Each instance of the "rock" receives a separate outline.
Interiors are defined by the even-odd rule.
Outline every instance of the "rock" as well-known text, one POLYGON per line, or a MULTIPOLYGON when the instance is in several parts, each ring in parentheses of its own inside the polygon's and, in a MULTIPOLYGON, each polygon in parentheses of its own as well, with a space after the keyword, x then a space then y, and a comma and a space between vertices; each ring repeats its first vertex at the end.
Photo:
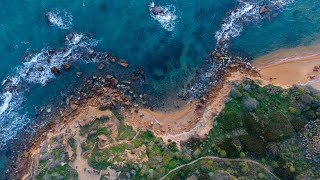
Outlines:
POLYGON ((110 61, 112 62, 116 62, 117 61, 116 57, 113 56, 110 61))
POLYGON ((60 71, 57 67, 53 66, 52 68, 51 66, 51 72, 56 75, 57 75, 61 72, 60 71))
POLYGON ((44 71, 44 68, 41 66, 36 69, 39 71, 44 71))
POLYGON ((259 8, 259 12, 260 14, 264 14, 268 12, 268 7, 267 6, 263 6, 259 8))
POLYGON ((62 67, 65 69, 63 70, 69 71, 71 67, 69 64, 62 64, 62 67))
POLYGON ((114 77, 111 75, 107 75, 106 78, 108 80, 112 79, 114 77))
POLYGON ((118 62, 119 65, 125 68, 127 68, 129 66, 128 62, 122 60, 118 62))
POLYGON ((81 77, 83 73, 82 72, 78 72, 75 74, 79 77, 81 77))
POLYGON ((108 59, 109 55, 106 51, 99 59, 101 60, 105 60, 108 59))
POLYGON ((73 102, 73 103, 70 104, 70 107, 73 111, 77 110, 78 106, 78 105, 73 102))
POLYGON ((219 59, 219 61, 222 57, 221 53, 217 52, 215 54, 215 58, 219 59))
POLYGON ((117 86, 118 84, 118 80, 116 78, 112 78, 110 81, 112 86, 117 86))
POLYGON ((102 63, 101 62, 98 66, 99 71, 100 70, 104 69, 105 65, 102 63))

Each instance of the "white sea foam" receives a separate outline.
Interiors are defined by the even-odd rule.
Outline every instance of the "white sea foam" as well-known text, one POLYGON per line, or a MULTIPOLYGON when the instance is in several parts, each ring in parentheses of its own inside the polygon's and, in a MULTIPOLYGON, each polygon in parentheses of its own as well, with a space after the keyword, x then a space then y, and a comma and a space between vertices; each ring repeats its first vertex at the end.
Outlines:
POLYGON ((69 39, 66 37, 66 44, 65 48, 57 50, 51 50, 47 48, 42 49, 40 53, 31 54, 23 64, 15 69, 12 76, 8 76, 2 83, 4 93, 0 95, 0 148, 10 139, 14 138, 19 130, 31 121, 26 114, 21 114, 21 109, 21 105, 24 99, 24 91, 20 88, 23 83, 38 84, 44 86, 47 82, 55 77, 50 68, 54 66, 61 70, 62 64, 69 64, 79 60, 84 60, 83 62, 87 63, 97 61, 94 59, 89 60, 88 56, 93 50, 93 46, 97 45, 98 41, 90 38, 82 34, 74 33, 68 35, 69 39), (37 69, 42 66, 42 71, 37 69))
POLYGON ((221 42, 240 35, 241 32, 243 28, 243 25, 244 21, 253 19, 257 19, 257 15, 259 15, 259 9, 257 5, 249 3, 250 2, 239 1, 240 4, 238 8, 231 12, 231 14, 225 19, 223 24, 222 24, 221 28, 217 33, 216 31, 215 37, 217 40, 217 42, 221 42))
POLYGON ((1 98, 3 103, 2 102, 2 106, 0 106, 0 115, 4 113, 9 106, 10 101, 12 100, 12 93, 8 92, 5 92, 2 96, 1 98))
MULTIPOLYGON (((155 14, 154 15, 151 11, 150 13, 151 17, 156 20, 160 23, 162 27, 168 31, 172 31, 174 30, 177 18, 176 14, 175 16, 176 11, 174 6, 173 5, 162 7, 158 7, 163 9, 163 13, 155 14)), ((151 7, 155 7, 154 2, 153 2, 148 6, 151 7)))
POLYGON ((64 10, 55 9, 51 11, 46 13, 46 17, 48 22, 52 25, 56 26, 62 29, 68 29, 72 27, 72 22, 73 18, 71 13, 68 13, 68 12, 64 10))
MULTIPOLYGON (((255 22, 263 18, 265 16, 260 15, 259 11, 260 5, 252 2, 250 2, 243 0, 239 0, 239 6, 234 10, 230 13, 230 15, 225 18, 224 22, 221 26, 220 30, 216 32, 215 37, 217 41, 217 43, 221 43, 229 40, 240 35, 241 31, 242 31, 245 24, 249 22, 255 22)), ((268 5, 270 9, 274 10, 278 10, 294 2, 294 0, 271 0, 268 5)))

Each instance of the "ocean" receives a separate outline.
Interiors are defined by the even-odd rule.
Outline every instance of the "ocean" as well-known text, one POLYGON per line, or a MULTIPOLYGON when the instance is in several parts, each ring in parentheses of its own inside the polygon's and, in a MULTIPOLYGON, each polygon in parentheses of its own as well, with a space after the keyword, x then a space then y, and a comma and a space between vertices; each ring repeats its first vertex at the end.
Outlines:
POLYGON ((9 148, 8 142, 15 141, 18 134, 26 127, 31 126, 36 119, 38 111, 44 106, 49 112, 53 105, 63 99, 64 95, 76 85, 80 83, 75 72, 83 72, 84 76, 91 76, 97 69, 97 58, 91 56, 92 52, 102 53, 107 52, 129 62, 131 68, 143 67, 146 73, 147 79, 141 87, 141 91, 150 91, 153 96, 178 93, 180 89, 187 88, 186 82, 195 75, 195 69, 205 63, 205 57, 215 50, 217 43, 223 38, 225 42, 225 48, 229 48, 232 53, 245 57, 254 58, 279 49, 312 44, 318 41, 320 26, 319 20, 320 2, 309 0, 198 0, 191 1, 183 0, 159 0, 154 2, 156 6, 160 6, 164 11, 164 15, 157 15, 150 12, 149 7, 152 1, 142 0, 125 0, 121 1, 107 0, 80 0, 76 1, 54 0, 50 1, 38 0, 0 0, 0 35, 0 78, 2 85, 0 96, 0 173, 5 171, 9 148), (59 68, 65 63, 71 64, 71 70, 56 76, 50 72, 50 67, 55 66, 59 68), (259 8, 267 4, 270 10, 265 14, 259 14, 259 8))

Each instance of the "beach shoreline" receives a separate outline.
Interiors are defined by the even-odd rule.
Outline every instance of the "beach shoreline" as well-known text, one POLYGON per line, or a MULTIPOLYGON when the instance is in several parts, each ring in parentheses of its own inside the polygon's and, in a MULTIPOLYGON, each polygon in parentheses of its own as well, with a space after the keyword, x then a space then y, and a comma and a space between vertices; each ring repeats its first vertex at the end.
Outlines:
MULTIPOLYGON (((320 56, 307 53, 303 56, 293 58, 288 52, 296 52, 296 50, 287 50, 279 51, 278 54, 285 54, 289 57, 285 61, 282 59, 275 59, 274 54, 267 55, 259 58, 252 62, 253 68, 249 69, 242 65, 236 66, 233 65, 223 72, 217 85, 201 98, 191 102, 182 107, 173 110, 168 112, 156 111, 144 106, 137 108, 126 100, 121 102, 130 106, 120 111, 124 114, 124 122, 135 129, 148 130, 152 131, 157 137, 161 137, 166 142, 175 142, 179 145, 180 143, 184 142, 193 137, 205 137, 213 127, 213 120, 212 122, 213 113, 217 115, 223 110, 226 101, 234 82, 240 82, 247 78, 260 81, 262 86, 271 84, 285 88, 289 88, 296 84, 305 85, 313 81, 310 77, 312 75, 315 79, 319 77, 319 71, 315 72, 314 67, 320 66, 320 56), (297 72, 302 74, 296 77, 297 72)), ((85 115, 89 117, 101 117, 101 112, 97 110, 91 110, 99 107, 96 100, 90 101, 89 104, 85 103, 70 114, 61 121, 54 124, 50 124, 39 131, 39 135, 34 139, 27 150, 20 155, 17 162, 22 162, 19 170, 12 168, 18 173, 10 177, 18 177, 26 179, 26 174, 30 173, 33 169, 23 169, 23 167, 31 167, 33 162, 31 157, 35 157, 39 152, 39 148, 43 142, 48 141, 48 137, 63 133, 68 126, 73 131, 78 128, 80 124, 85 125, 91 121, 79 122, 79 118, 74 119, 74 117, 80 117, 85 115)), ((319 86, 319 82, 313 85, 315 88, 319 86)), ((93 96, 99 97, 99 93, 93 96)), ((57 118, 62 114, 61 111, 57 118)))

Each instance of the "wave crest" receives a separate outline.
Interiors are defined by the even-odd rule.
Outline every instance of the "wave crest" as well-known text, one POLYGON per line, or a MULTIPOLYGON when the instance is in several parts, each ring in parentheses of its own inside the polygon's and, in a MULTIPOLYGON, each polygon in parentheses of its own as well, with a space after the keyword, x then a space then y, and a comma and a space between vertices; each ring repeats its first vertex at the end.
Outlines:
POLYGON ((162 27, 168 31, 173 31, 175 27, 177 17, 175 14, 176 11, 175 6, 171 5, 163 7, 159 6, 156 7, 160 9, 161 9, 161 13, 158 13, 156 14, 152 12, 152 8, 155 8, 155 6, 153 2, 149 5, 150 10, 150 14, 152 18, 156 20, 160 23, 162 27))
MULTIPOLYGON (((242 0, 239 0, 239 6, 234 10, 224 19, 224 23, 221 26, 220 30, 215 33, 215 37, 217 41, 217 45, 221 44, 228 45, 224 42, 226 42, 230 40, 235 37, 239 36, 243 28, 246 23, 255 22, 259 20, 264 18, 265 16, 261 15, 259 11, 260 11, 261 6, 259 4, 242 0)), ((294 0, 271 0, 267 3, 269 11, 274 11, 279 10, 290 4, 294 2, 294 0)))
POLYGON ((46 13, 45 15, 48 22, 50 24, 54 26, 58 27, 62 29, 70 29, 72 26, 73 17, 71 13, 69 13, 66 11, 65 10, 53 9, 53 10, 46 13))

